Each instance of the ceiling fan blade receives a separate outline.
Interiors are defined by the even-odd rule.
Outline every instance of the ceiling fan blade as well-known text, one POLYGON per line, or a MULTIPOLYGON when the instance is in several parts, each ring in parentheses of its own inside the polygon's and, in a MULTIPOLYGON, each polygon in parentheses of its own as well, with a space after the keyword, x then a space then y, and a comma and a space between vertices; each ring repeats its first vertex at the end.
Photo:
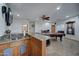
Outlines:
POLYGON ((41 20, 49 20, 50 17, 48 17, 45 15, 44 14, 41 18, 43 19, 41 20))

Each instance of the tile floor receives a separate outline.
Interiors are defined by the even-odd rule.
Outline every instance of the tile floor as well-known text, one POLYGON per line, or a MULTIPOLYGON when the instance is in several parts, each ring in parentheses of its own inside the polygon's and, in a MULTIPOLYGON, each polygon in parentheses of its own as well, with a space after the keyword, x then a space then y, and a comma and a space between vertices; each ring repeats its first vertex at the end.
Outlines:
POLYGON ((65 37, 61 43, 60 40, 54 41, 55 40, 50 40, 50 44, 47 48, 47 56, 79 56, 79 41, 72 40, 70 39, 65 39, 65 37))

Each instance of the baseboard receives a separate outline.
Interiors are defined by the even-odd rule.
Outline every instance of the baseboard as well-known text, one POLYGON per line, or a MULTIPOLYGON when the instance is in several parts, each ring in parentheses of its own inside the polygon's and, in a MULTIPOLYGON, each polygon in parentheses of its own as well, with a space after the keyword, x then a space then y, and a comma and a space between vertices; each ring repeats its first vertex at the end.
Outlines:
POLYGON ((79 40, 77 40, 73 38, 64 37, 66 38, 64 39, 71 39, 69 40, 79 41, 79 40))

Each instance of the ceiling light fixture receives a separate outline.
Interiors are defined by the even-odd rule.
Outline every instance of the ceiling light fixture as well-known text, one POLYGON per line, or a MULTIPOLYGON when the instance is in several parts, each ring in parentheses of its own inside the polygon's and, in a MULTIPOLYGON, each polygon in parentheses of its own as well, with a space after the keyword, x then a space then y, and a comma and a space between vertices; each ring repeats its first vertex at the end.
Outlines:
POLYGON ((18 13, 17 16, 20 16, 18 13))
POLYGON ((66 16, 67 19, 69 16, 66 16))
POLYGON ((60 6, 59 6, 55 9, 60 10, 60 6))
POLYGON ((27 24, 23 25, 21 26, 27 27, 27 24))
POLYGON ((46 26, 50 24, 48 22, 44 24, 46 25, 46 26))
POLYGON ((10 16, 12 14, 10 11, 10 16))

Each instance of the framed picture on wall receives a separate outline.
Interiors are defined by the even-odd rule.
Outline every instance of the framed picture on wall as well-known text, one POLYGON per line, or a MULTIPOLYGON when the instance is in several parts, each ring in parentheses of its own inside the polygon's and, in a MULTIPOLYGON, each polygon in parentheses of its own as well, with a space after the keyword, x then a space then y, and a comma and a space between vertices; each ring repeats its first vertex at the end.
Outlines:
POLYGON ((70 21, 66 23, 67 25, 66 33, 71 35, 75 35, 75 26, 74 25, 75 21, 70 21))

